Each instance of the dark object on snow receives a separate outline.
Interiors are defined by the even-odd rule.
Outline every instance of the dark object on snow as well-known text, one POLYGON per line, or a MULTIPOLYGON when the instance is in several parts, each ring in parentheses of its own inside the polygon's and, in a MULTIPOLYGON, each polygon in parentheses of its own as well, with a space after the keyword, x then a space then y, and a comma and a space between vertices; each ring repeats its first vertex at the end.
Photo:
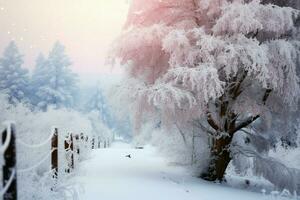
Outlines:
POLYGON ((144 149, 144 147, 138 146, 136 147, 134 148, 136 149, 144 149))
POLYGON ((250 139, 251 138, 247 137, 245 139, 245 144, 249 144, 250 143, 250 139))
POLYGON ((130 153, 129 155, 124 156, 130 158, 131 158, 131 157, 130 153))
POLYGON ((250 184, 250 180, 246 179, 248 180, 245 180, 245 183, 248 187, 250 184))

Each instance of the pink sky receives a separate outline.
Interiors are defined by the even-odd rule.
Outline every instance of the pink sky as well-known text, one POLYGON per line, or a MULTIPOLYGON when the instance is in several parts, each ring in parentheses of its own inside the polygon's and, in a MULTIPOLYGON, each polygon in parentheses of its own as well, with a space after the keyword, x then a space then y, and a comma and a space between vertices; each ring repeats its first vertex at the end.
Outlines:
POLYGON ((31 69, 33 68, 36 57, 40 51, 47 55, 54 42, 58 40, 66 46, 67 53, 70 57, 73 63, 73 70, 83 76, 109 73, 112 69, 104 64, 105 58, 110 44, 119 34, 126 19, 128 7, 128 0, 0 0, 0 52, 2 53, 4 48, 12 39, 15 40, 20 50, 25 56, 25 66, 31 69))

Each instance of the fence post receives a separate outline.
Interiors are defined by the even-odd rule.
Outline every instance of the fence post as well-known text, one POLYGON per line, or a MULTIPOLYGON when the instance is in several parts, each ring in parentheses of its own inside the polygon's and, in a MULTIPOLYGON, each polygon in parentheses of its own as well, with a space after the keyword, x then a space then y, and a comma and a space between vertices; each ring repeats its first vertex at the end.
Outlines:
POLYGON ((91 143, 92 150, 93 149, 95 149, 95 136, 93 136, 91 143))
POLYGON ((87 135, 85 138, 85 142, 87 143, 89 139, 87 135))
POLYGON ((68 165, 66 170, 64 170, 68 173, 70 173, 74 168, 74 154, 73 150, 74 150, 73 138, 73 134, 72 133, 68 135, 64 142, 64 145, 67 159, 68 163, 66 164, 68 165))
POLYGON ((90 147, 89 142, 89 137, 87 136, 85 136, 85 141, 84 146, 85 150, 89 148, 90 147))
POLYGON ((8 146, 5 151, 3 156, 5 161, 5 163, 2 168, 3 172, 3 187, 4 187, 8 184, 10 184, 6 192, 3 196, 3 200, 16 200, 17 198, 17 182, 16 161, 16 155, 15 134, 15 125, 13 124, 9 124, 9 128, 8 126, 2 133, 2 144, 4 144, 6 140, 9 136, 8 134, 10 134, 10 139, 8 146))
POLYGON ((102 148, 101 147, 100 135, 99 137, 98 135, 98 149, 102 148))
POLYGON ((52 137, 51 148, 51 168, 53 172, 53 178, 56 179, 57 179, 58 175, 58 130, 56 127, 54 130, 54 133, 52 137))
POLYGON ((78 134, 75 135, 76 145, 76 152, 79 156, 80 154, 80 145, 79 140, 80 138, 78 134))
POLYGON ((70 143, 71 157, 71 169, 74 169, 74 145, 73 138, 73 134, 70 134, 70 138, 71 144, 70 143))

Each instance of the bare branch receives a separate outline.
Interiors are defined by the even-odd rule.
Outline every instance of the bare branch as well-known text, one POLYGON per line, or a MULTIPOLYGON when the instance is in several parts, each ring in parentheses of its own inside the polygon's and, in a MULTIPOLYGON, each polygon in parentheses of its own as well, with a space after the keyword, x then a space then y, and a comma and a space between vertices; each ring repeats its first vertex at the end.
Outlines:
POLYGON ((206 132, 212 136, 217 136, 215 135, 217 134, 212 131, 208 129, 210 128, 205 127, 202 123, 195 120, 193 121, 193 125, 194 125, 201 129, 205 132, 206 132))
MULTIPOLYGON (((232 133, 234 133, 246 127, 252 123, 261 116, 259 115, 255 115, 257 116, 253 116, 249 117, 243 121, 239 123, 233 131, 232 133)), ((268 98, 269 98, 270 94, 272 91, 272 89, 266 89, 265 93, 262 100, 263 104, 265 105, 268 98)))
POLYGON ((272 91, 272 89, 266 89, 265 93, 263 97, 263 103, 265 106, 268 98, 269 98, 270 94, 272 91))
POLYGON ((242 76, 240 80, 238 82, 236 87, 232 93, 233 95, 233 100, 237 99, 237 98, 241 93, 243 91, 239 90, 241 89, 242 82, 243 83, 247 76, 248 72, 246 71, 244 71, 242 76))
POLYGON ((213 118, 211 113, 208 111, 207 114, 207 121, 212 128, 217 131, 221 130, 220 129, 219 125, 217 124, 213 118))
POLYGON ((182 130, 181 130, 176 122, 174 122, 174 123, 182 137, 185 144, 186 146, 187 144, 187 142, 184 134, 182 130))
POLYGON ((239 130, 249 135, 252 135, 252 133, 246 130, 244 129, 246 128, 241 128, 243 129, 239 130))
POLYGON ((238 124, 232 132, 233 133, 234 133, 246 127, 252 123, 260 117, 260 115, 255 115, 257 116, 253 116, 249 117, 243 121, 238 124))

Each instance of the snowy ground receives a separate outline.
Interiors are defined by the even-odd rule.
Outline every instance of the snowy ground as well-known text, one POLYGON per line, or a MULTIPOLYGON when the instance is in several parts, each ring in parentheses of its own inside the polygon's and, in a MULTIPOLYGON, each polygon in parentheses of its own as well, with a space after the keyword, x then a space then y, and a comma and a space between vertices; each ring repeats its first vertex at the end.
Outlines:
POLYGON ((220 185, 212 184, 203 181, 193 177, 182 168, 168 165, 165 160, 157 155, 154 148, 148 147, 142 150, 130 148, 130 145, 122 143, 114 143, 112 148, 96 150, 92 153, 91 159, 84 162, 79 166, 79 175, 72 180, 82 185, 84 191, 80 191, 80 199, 85 200, 97 200, 101 199, 106 200, 222 200, 257 200, 282 199, 282 197, 268 196, 258 193, 250 192, 236 189, 220 185), (125 156, 131 154, 131 159, 125 156))

